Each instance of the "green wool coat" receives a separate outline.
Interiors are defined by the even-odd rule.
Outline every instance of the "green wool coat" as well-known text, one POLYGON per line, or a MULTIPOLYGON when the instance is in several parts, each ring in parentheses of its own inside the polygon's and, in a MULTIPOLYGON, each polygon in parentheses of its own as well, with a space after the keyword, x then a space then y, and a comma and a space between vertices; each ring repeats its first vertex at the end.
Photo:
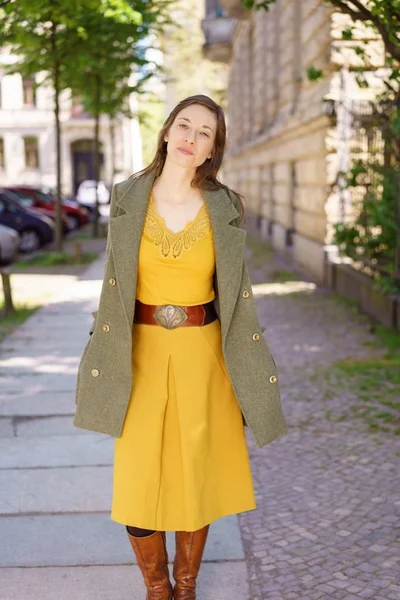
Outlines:
MULTIPOLYGON (((74 426, 119 437, 122 431, 135 374, 132 370, 132 326, 134 314, 139 248, 151 189, 155 178, 148 174, 115 185, 112 194, 105 270, 99 305, 91 330, 91 335, 83 351, 78 371, 74 426)), ((238 196, 219 191, 202 191, 209 213, 215 248, 216 272, 214 276, 215 302, 221 325, 223 353, 230 379, 246 425, 250 430, 258 447, 262 447, 285 433, 287 428, 281 406, 276 367, 261 330, 244 255, 246 232, 239 225, 238 196)))

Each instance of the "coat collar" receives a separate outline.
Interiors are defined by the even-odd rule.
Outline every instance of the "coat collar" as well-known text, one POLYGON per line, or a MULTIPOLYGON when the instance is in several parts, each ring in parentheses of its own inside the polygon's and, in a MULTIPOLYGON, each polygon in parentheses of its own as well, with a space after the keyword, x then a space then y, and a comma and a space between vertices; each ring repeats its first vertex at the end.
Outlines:
MULTIPOLYGON (((149 197, 155 178, 154 174, 146 174, 131 181, 131 185, 127 186, 120 199, 117 200, 117 206, 121 208, 127 213, 137 212, 138 208, 140 211, 145 205, 146 211, 149 197)), ((215 216, 229 224, 241 215, 234 206, 225 190, 221 189, 215 191, 211 191, 203 190, 202 193, 210 213, 210 217, 215 216)))
MULTIPOLYGON (((138 260, 141 237, 145 221, 150 193, 154 182, 154 175, 147 174, 132 180, 131 184, 127 185, 117 201, 117 206, 122 209, 124 213, 110 219, 111 244, 121 299, 129 326, 132 324, 134 312, 134 296, 136 288, 138 260)), ((216 262, 217 289, 219 304, 223 342, 225 342, 239 290, 242 276, 244 247, 246 234, 244 230, 230 224, 240 215, 225 190, 221 189, 214 191, 206 191, 202 192, 209 213, 214 243, 216 262)))

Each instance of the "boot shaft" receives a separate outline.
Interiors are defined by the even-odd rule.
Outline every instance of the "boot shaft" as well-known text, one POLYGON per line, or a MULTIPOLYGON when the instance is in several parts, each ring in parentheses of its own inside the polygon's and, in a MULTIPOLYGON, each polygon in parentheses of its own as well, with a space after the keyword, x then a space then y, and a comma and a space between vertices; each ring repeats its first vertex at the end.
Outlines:
POLYGON ((199 530, 192 532, 177 531, 175 535, 176 543, 176 554, 174 562, 173 573, 176 583, 174 589, 174 600, 195 600, 196 596, 195 590, 196 588, 196 581, 200 568, 209 530, 209 524, 199 530))
POLYGON ((168 556, 166 546, 166 539, 165 532, 158 531, 146 537, 134 537, 128 533, 128 537, 137 560, 138 565, 141 571, 145 585, 147 589, 147 595, 146 600, 172 600, 172 586, 169 578, 168 561, 168 556))

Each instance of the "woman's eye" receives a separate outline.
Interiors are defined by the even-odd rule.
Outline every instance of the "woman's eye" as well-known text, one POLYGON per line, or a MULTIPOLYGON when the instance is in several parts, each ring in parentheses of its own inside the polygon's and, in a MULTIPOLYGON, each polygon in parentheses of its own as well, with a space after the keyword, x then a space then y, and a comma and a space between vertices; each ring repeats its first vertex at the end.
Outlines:
POLYGON ((209 137, 209 135, 205 132, 200 132, 207 137, 209 137))
POLYGON ((185 128, 189 127, 185 124, 182 123, 178 125, 181 127, 185 128))

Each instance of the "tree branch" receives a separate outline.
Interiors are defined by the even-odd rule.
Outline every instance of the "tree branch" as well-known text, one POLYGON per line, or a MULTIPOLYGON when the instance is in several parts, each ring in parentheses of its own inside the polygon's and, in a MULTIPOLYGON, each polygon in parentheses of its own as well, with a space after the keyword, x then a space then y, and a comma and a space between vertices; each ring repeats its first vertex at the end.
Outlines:
POLYGON ((365 19, 366 20, 373 20, 373 16, 370 10, 367 9, 363 3, 358 0, 343 0, 342 4, 345 2, 349 2, 357 8, 360 13, 365 19))
POLYGON ((390 32, 378 16, 374 15, 367 9, 363 6, 359 0, 349 0, 358 10, 353 9, 346 3, 346 0, 330 0, 330 3, 340 11, 349 15, 355 21, 369 22, 373 23, 383 40, 387 51, 389 52, 394 59, 400 62, 400 47, 396 45, 396 43, 391 40, 390 32))
POLYGON ((347 14, 351 16, 351 18, 355 21, 359 20, 364 21, 371 20, 370 18, 366 18, 359 12, 351 8, 341 0, 329 0, 331 4, 335 7, 339 9, 339 11, 347 14))

